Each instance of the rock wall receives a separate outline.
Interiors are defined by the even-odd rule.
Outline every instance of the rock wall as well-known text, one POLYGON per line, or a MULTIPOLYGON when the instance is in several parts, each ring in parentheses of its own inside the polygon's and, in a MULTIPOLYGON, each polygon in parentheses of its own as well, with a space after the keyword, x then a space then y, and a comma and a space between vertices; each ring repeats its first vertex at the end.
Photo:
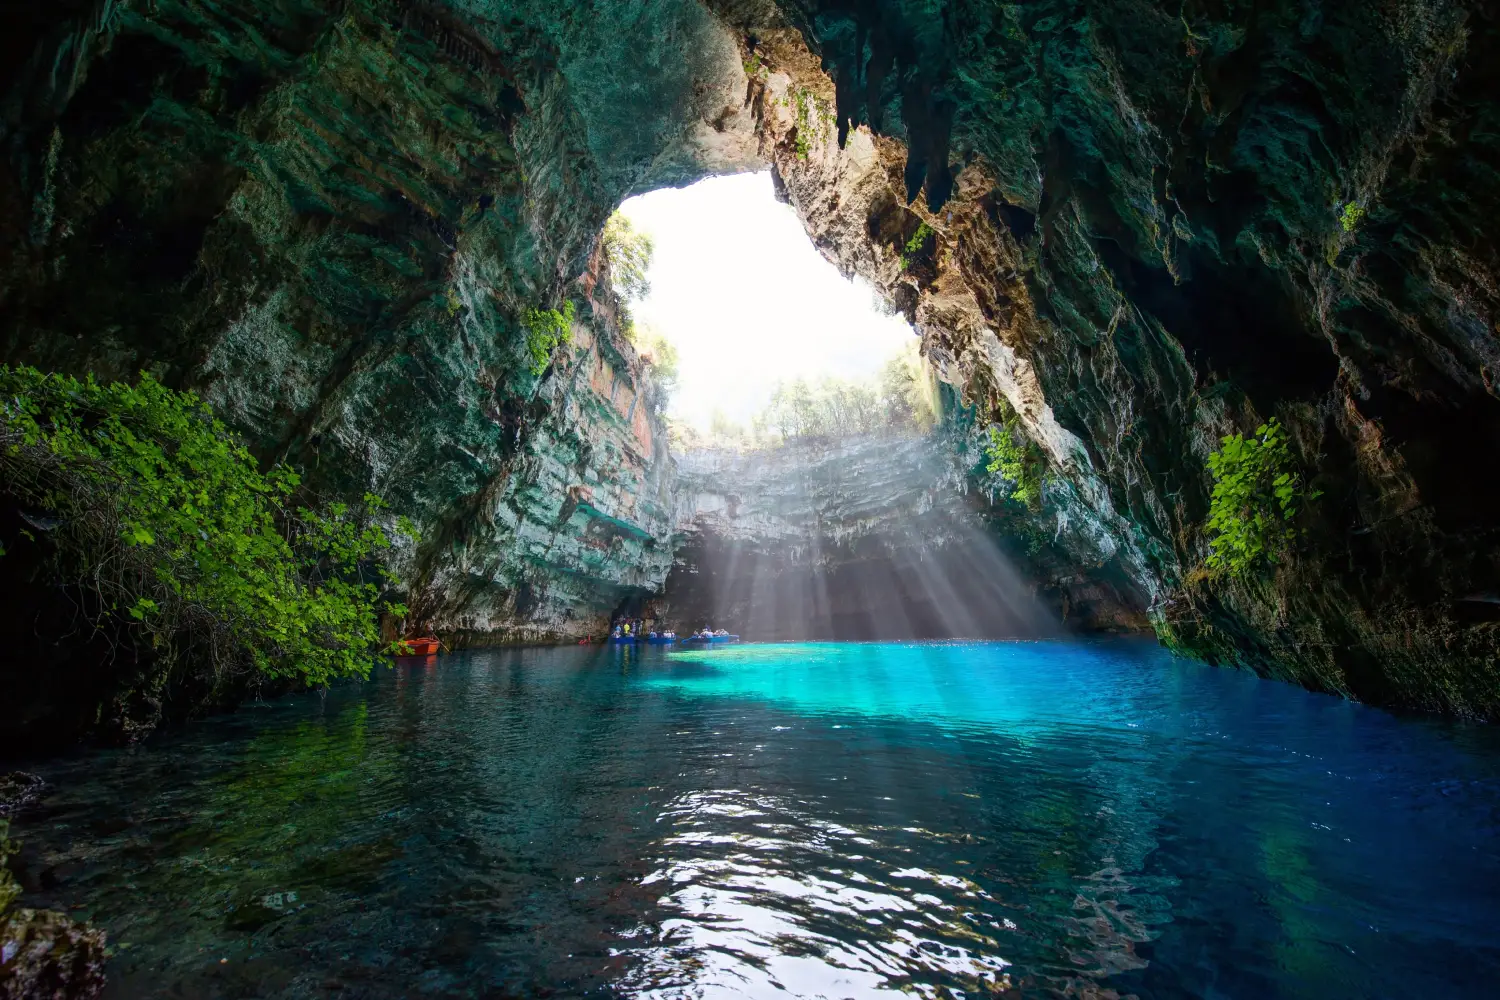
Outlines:
POLYGON ((614 323, 615 307, 594 246, 606 215, 629 193, 757 163, 735 40, 695 0, 658 0, 586 10, 552 3, 429 3, 416 0, 105 0, 30 8, 6 30, 0 125, 0 357, 113 378, 148 369, 171 385, 196 389, 268 459, 292 463, 314 490, 339 496, 374 491, 419 524, 422 545, 400 555, 420 624, 488 639, 561 638, 594 632, 623 594, 659 585, 669 565, 669 478, 657 392, 614 323), (520 321, 527 309, 556 307, 567 298, 580 307, 573 348, 533 375, 520 321))
POLYGON ((1495 503, 1500 447, 1500 257, 1487 223, 1500 203, 1496 9, 1481 3, 1299 4, 1020 3, 787 0, 784 21, 747 8, 732 12, 762 68, 752 86, 766 154, 816 244, 846 271, 867 276, 913 319, 938 370, 989 418, 1012 410, 1050 459, 1044 521, 1067 521, 1147 596, 1162 638, 1191 653, 1359 699, 1485 717, 1500 715, 1500 509, 1495 503), (1274 416, 1289 428, 1312 501, 1291 553, 1243 578, 1206 573, 1207 457, 1223 437, 1274 416), (907 249, 924 224, 932 235, 907 249))
POLYGON ((794 442, 778 448, 746 452, 693 451, 678 458, 678 557, 657 616, 682 631, 709 625, 756 639, 888 639, 1034 636, 1065 628, 1130 630, 1146 627, 1145 610, 1125 580, 1119 589, 1096 574, 1081 572, 1066 554, 1050 544, 1027 544, 1003 520, 1011 513, 980 490, 972 463, 975 453, 954 438, 953 429, 928 436, 794 442))

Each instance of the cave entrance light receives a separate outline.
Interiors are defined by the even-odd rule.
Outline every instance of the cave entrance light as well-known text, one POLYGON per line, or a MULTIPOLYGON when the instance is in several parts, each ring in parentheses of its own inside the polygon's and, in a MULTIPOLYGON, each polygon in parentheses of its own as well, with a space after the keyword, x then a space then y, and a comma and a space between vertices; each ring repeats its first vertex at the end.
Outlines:
MULTIPOLYGON (((660 190, 625 201, 620 212, 634 232, 652 238, 647 292, 628 302, 637 344, 649 352, 659 337, 675 348, 677 373, 667 410, 692 522, 666 597, 679 628, 720 627, 757 640, 1000 638, 1046 634, 1053 626, 1010 561, 976 517, 953 470, 947 436, 937 424, 937 385, 916 354, 917 338, 902 316, 890 314, 871 285, 847 279, 814 248, 792 208, 776 200, 769 173, 714 177, 686 188, 660 190), (875 415, 869 425, 837 415, 868 404, 875 415), (799 425, 803 408, 815 417, 799 425), (850 425, 879 428, 848 433, 850 425)), ((615 228, 615 248, 629 243, 615 228)))
POLYGON ((620 213, 654 242, 649 294, 629 306, 636 323, 676 348, 678 375, 666 414, 674 424, 707 436, 716 426, 748 429, 765 412, 777 387, 801 381, 814 386, 828 379, 874 384, 891 357, 915 350, 916 336, 902 317, 890 314, 870 284, 845 278, 812 245, 792 208, 776 199, 769 172, 712 177, 684 188, 662 189, 626 200, 620 213))

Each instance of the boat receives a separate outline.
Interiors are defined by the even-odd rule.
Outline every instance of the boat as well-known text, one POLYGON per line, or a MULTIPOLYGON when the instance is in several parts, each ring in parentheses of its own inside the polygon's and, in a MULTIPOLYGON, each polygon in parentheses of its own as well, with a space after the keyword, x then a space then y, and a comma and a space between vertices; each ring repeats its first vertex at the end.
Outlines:
POLYGON ((724 634, 722 635, 714 635, 706 637, 696 636, 691 636, 681 640, 684 645, 692 644, 703 645, 729 643, 740 641, 740 635, 724 634))
POLYGON ((635 643, 641 640, 635 635, 616 635, 610 637, 609 642, 613 644, 622 644, 635 643))
POLYGON ((648 644, 663 645, 669 645, 678 641, 675 636, 671 637, 653 635, 648 637, 646 641, 648 644))
POLYGON ((402 656, 417 656, 422 657, 436 655, 439 651, 441 643, 437 637, 420 637, 401 640, 400 644, 403 648, 395 655, 402 656))

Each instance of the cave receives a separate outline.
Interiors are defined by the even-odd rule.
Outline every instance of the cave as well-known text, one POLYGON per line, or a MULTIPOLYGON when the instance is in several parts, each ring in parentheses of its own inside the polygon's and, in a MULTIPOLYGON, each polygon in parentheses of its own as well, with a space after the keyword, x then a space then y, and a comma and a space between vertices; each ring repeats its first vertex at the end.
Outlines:
MULTIPOLYGON (((290 995, 591 995, 1383 995, 1421 961, 1428 995, 1474 995, 1500 960, 1475 929, 1494 919, 1499 870, 1488 847, 1500 711, 1500 258, 1490 221, 1500 215, 1500 19, 1479 0, 1417 0, 1385 6, 989 3, 978 0, 558 0, 69 0, 4 4, 0 62, 0 624, 11 644, 0 677, 1 808, 28 847, 0 839, 26 910, 0 878, 1 982, 18 995, 187 994, 290 995), (670 378, 609 229, 638 200, 750 177, 768 186, 804 249, 909 327, 925 415, 832 432, 789 424, 751 445, 683 436, 670 378), (143 433, 161 465, 90 479, 101 458, 49 437, 44 392, 89 442, 153 418, 129 387, 187 406, 233 457, 252 506, 270 496, 264 541, 309 595, 376 594, 355 628, 329 612, 298 648, 335 666, 317 673, 233 636, 273 633, 293 600, 279 593, 252 616, 192 604, 210 631, 181 638, 151 617, 200 570, 193 537, 152 571, 146 527, 77 515, 86 483, 98 511, 144 494, 185 450, 143 433), (136 871, 165 912, 187 897, 174 872, 202 870, 201 927, 146 920, 119 887, 136 871), (366 517, 346 565, 291 552, 323 529, 299 509, 366 517), (75 564, 103 522, 113 578, 75 564), (74 908, 143 936, 116 953, 74 908), (744 641, 691 651, 671 643, 707 627, 744 641), (1389 814, 1354 774, 1397 775, 1389 814), (398 654, 430 636, 443 652, 416 664, 398 654), (115 834, 149 827, 138 864, 115 834), (1321 773, 1347 775, 1351 788, 1322 796, 1321 773), (115 423, 98 399, 134 399, 115 423), (1366 879, 1399 868, 1388 896, 1366 879)), ((708 329, 734 312, 785 333, 800 317, 787 283, 722 264, 730 291, 698 307, 708 329)))

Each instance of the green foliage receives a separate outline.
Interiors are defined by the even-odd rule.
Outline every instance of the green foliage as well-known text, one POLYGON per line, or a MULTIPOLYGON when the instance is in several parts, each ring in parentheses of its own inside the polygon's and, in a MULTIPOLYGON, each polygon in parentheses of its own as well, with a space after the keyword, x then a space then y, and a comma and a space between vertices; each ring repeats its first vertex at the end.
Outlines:
POLYGON ((798 88, 791 97, 795 111, 796 134, 794 140, 798 158, 803 161, 808 158, 813 142, 827 135, 834 122, 834 111, 826 102, 806 88, 798 88))
POLYGON ((990 475, 999 477, 1011 483, 1010 499, 1032 510, 1040 509, 1043 480, 1044 461, 1038 449, 1020 433, 1018 420, 1012 415, 999 425, 990 427, 985 448, 986 470, 990 475), (1016 442, 1018 435, 1022 437, 1021 443, 1016 442))
POLYGON ((933 236, 934 232, 926 222, 922 222, 914 234, 906 243, 901 256, 901 270, 906 270, 917 256, 923 251, 929 238, 933 236))
POLYGON ((538 377, 545 372, 557 347, 571 342, 575 308, 571 301, 567 301, 561 310, 530 308, 523 313, 522 324, 531 361, 530 372, 538 377))
POLYGON ((900 352, 886 363, 879 379, 861 381, 826 378, 814 384, 801 379, 778 384, 767 407, 753 420, 757 434, 786 441, 796 439, 836 439, 879 434, 908 434, 929 431, 937 422, 935 395, 928 370, 916 350, 900 352))
POLYGON ((1366 214, 1366 209, 1354 202, 1350 202, 1344 206, 1339 220, 1342 228, 1346 233, 1352 233, 1359 226, 1366 214))
POLYGON ((913 337, 907 346, 888 359, 881 370, 879 387, 887 417, 887 425, 894 428, 911 428, 924 433, 933 429, 939 421, 941 410, 935 376, 920 352, 920 341, 913 337))
POLYGON ((602 238, 605 255, 609 265, 611 281, 617 293, 623 299, 644 299, 650 292, 649 272, 654 254, 654 242, 650 235, 636 231, 627 217, 617 210, 606 222, 602 238))
POLYGON ((673 446, 684 452, 700 448, 762 449, 798 441, 826 441, 869 436, 907 437, 929 432, 937 425, 941 412, 936 379, 920 353, 918 339, 912 338, 908 345, 888 359, 877 378, 858 380, 826 378, 813 382, 801 378, 778 382, 767 405, 751 419, 748 429, 715 408, 706 434, 691 426, 673 423, 671 427, 673 446))
POLYGON ((1275 562, 1296 535, 1293 522, 1304 500, 1315 499, 1319 494, 1304 495, 1284 429, 1274 417, 1258 427, 1250 438, 1238 434, 1222 438, 1222 448, 1210 454, 1208 463, 1214 482, 1207 527, 1211 535, 1208 568, 1215 573, 1244 574, 1264 562, 1275 562))
MULTIPOLYGON (((331 504, 315 509, 294 503, 300 477, 280 465, 263 474, 245 447, 194 395, 170 390, 145 374, 134 387, 0 365, 0 477, 5 495, 24 510, 46 512, 59 580, 76 585, 97 628, 125 628, 149 643, 168 663, 182 649, 204 656, 217 668, 241 667, 318 686, 344 676, 367 676, 379 646, 378 617, 386 576, 373 562, 390 544, 373 519, 383 504, 368 494, 360 505, 331 504)), ((400 605, 384 605, 393 615, 406 613, 400 605)))

